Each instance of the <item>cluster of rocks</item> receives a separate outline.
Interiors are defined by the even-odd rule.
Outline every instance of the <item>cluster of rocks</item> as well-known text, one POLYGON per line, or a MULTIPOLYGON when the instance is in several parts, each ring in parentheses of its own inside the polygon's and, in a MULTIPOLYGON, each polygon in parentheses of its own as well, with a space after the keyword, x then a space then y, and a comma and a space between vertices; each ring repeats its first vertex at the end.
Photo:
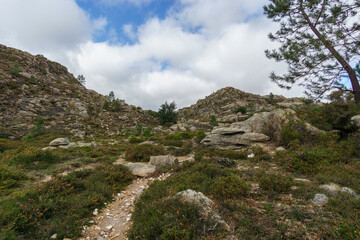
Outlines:
POLYGON ((302 105, 304 103, 298 98, 292 98, 288 99, 282 96, 276 95, 270 95, 262 96, 245 92, 235 88, 231 87, 227 87, 221 89, 214 93, 208 96, 203 99, 197 101, 197 103, 189 107, 184 108, 179 111, 180 118, 194 117, 199 118, 209 118, 213 115, 218 117, 235 114, 240 107, 246 108, 252 112, 269 111, 275 110, 276 106, 286 108, 294 107, 302 105))
POLYGON ((353 189, 346 187, 341 187, 340 185, 333 183, 329 183, 331 184, 324 184, 319 186, 319 188, 325 191, 328 195, 328 196, 325 194, 323 193, 317 193, 312 200, 312 201, 315 205, 322 206, 326 205, 327 204, 329 200, 329 196, 332 197, 333 197, 339 194, 346 194, 357 199, 359 199, 360 197, 360 195, 357 195, 355 191, 353 189))
POLYGON ((76 147, 96 147, 99 145, 94 141, 89 143, 79 142, 70 142, 68 138, 58 138, 56 139, 55 139, 50 142, 48 147, 42 148, 42 150, 53 150, 51 149, 61 148, 66 149, 76 147))
POLYGON ((50 61, 41 55, 34 55, 12 48, 0 44, 0 134, 7 136, 22 137, 29 133, 33 127, 35 122, 41 117, 45 120, 44 128, 48 131, 56 131, 69 132, 74 130, 78 130, 90 134, 94 132, 112 135, 118 133, 119 126, 128 127, 138 123, 146 125, 154 122, 154 118, 140 108, 126 104, 124 100, 118 100, 120 111, 112 111, 104 109, 104 103, 109 100, 107 96, 99 94, 92 90, 86 89, 72 74, 68 72, 67 68, 58 63, 50 61), (19 74, 12 74, 10 70, 14 65, 16 61, 19 66, 19 74))
MULTIPOLYGON (((117 160, 114 164, 120 164, 125 166, 129 168, 129 169, 135 176, 142 177, 148 177, 152 176, 155 172, 156 171, 156 167, 163 166, 175 166, 179 164, 179 160, 175 157, 170 155, 161 155, 157 156, 152 156, 150 157, 150 161, 149 163, 137 162, 128 162, 123 159, 121 159, 117 160)), ((187 160, 192 161, 191 157, 187 160)))

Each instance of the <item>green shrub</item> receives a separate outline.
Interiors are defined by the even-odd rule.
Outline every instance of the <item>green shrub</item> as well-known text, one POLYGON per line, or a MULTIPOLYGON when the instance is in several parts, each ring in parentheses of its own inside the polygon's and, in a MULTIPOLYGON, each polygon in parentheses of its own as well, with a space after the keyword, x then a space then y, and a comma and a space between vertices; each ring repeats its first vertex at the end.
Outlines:
POLYGON ((105 101, 103 107, 106 111, 109 111, 110 109, 110 103, 107 101, 105 101))
POLYGON ((304 122, 300 121, 291 120, 281 129, 280 144, 280 145, 284 146, 288 146, 292 141, 298 140, 302 143, 309 143, 313 141, 314 140, 314 136, 312 136, 306 128, 306 126, 304 122))
POLYGON ((40 136, 40 135, 44 134, 44 120, 41 116, 34 124, 33 129, 32 127, 31 135, 34 137, 40 136))
POLYGON ((210 122, 211 125, 214 126, 218 126, 218 123, 215 116, 213 115, 211 115, 210 122))
POLYGON ((10 164, 15 164, 23 166, 28 169, 44 169, 56 163, 62 162, 62 158, 58 155, 50 151, 44 151, 36 149, 32 147, 30 147, 22 151, 14 156, 10 155, 10 153, 2 159, 6 161, 10 164))
POLYGON ((247 111, 245 107, 241 106, 237 109, 236 113, 246 114, 247 111))
POLYGON ((165 137, 165 139, 170 140, 182 140, 191 139, 193 137, 193 133, 189 132, 178 132, 180 133, 170 134, 165 137))
POLYGON ((22 180, 26 179, 26 175, 15 168, 7 166, 7 165, 0 163, 0 194, 5 192, 5 193, 9 191, 10 188, 13 188, 19 185, 21 180, 22 180))
POLYGON ((19 143, 11 140, 1 139, 0 137, 0 153, 5 152, 7 150, 13 149, 18 148, 16 147, 20 144, 19 143))
POLYGON ((263 190, 275 193, 282 193, 287 192, 294 183, 293 178, 289 176, 283 176, 279 174, 265 174, 263 173, 259 179, 259 185, 263 190))
POLYGON ((195 142, 199 143, 206 137, 206 133, 202 130, 200 130, 196 132, 195 135, 195 142))
POLYGON ((20 76, 20 67, 18 62, 16 60, 13 65, 10 69, 10 73, 15 76, 17 77, 20 76))
POLYGON ((165 155, 166 151, 163 147, 159 145, 144 144, 142 145, 135 145, 128 148, 125 154, 126 158, 128 161, 139 162, 147 162, 150 160, 150 156, 165 155))
POLYGON ((176 123, 177 119, 177 115, 175 111, 176 107, 175 101, 169 104, 166 102, 163 104, 162 104, 157 114, 159 118, 160 124, 164 125, 167 124, 176 123))
POLYGON ((241 197, 246 195, 250 189, 250 187, 244 180, 239 177, 234 175, 229 175, 231 176, 226 176, 217 178, 213 185, 211 187, 211 192, 219 198, 222 199, 232 199, 241 197))
POLYGON ((104 206, 104 202, 111 200, 114 194, 120 191, 134 179, 128 169, 120 165, 109 165, 105 167, 102 166, 92 170, 79 171, 71 173, 65 177, 56 178, 46 183, 39 185, 16 197, 10 201, 4 200, 0 200, 0 224, 2 227, 0 234, 0 239, 50 239, 50 236, 56 233, 59 239, 68 238, 76 239, 81 237, 81 228, 92 215, 93 208, 100 208, 104 206))
POLYGON ((198 150, 195 154, 195 159, 199 161, 205 156, 209 158, 218 157, 222 157, 236 160, 241 159, 246 159, 248 154, 246 151, 236 150, 238 151, 227 149, 228 150, 210 148, 206 148, 204 149, 198 150))
POLYGON ((142 134, 143 130, 143 129, 142 125, 138 123, 136 126, 136 135, 139 136, 142 134))
POLYGON ((140 143, 145 141, 145 139, 141 137, 132 136, 129 140, 129 143, 140 143))
POLYGON ((182 140, 168 139, 167 140, 166 138, 162 140, 161 143, 166 146, 171 146, 180 147, 184 144, 182 140))
POLYGON ((144 135, 142 136, 147 138, 153 136, 154 136, 154 132, 151 126, 149 126, 143 131, 142 135, 144 135))
POLYGON ((151 184, 147 190, 145 190, 136 203, 134 212, 132 216, 133 225, 129 232, 129 239, 177 239, 176 237, 183 239, 223 239, 222 230, 218 227, 209 232, 209 228, 214 227, 214 223, 209 222, 209 220, 202 217, 197 207, 180 201, 174 195, 179 192, 190 189, 203 193, 208 196, 212 193, 209 186, 213 186, 217 179, 234 174, 229 169, 223 169, 218 165, 204 161, 199 163, 189 163, 182 171, 163 181, 156 181, 151 184))

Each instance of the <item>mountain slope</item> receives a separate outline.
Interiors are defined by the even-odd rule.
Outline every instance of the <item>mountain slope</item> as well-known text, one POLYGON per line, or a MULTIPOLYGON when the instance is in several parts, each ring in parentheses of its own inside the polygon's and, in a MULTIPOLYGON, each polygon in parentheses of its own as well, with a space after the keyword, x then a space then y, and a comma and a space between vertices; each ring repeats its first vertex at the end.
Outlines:
POLYGON ((190 106, 179 110, 180 117, 201 118, 209 119, 213 115, 217 117, 236 113, 240 107, 245 108, 247 112, 269 111, 275 109, 276 105, 281 106, 287 107, 293 104, 295 105, 300 103, 298 98, 288 99, 282 96, 276 95, 271 95, 262 96, 245 92, 235 88, 231 87, 225 87, 212 94, 208 96, 203 99, 198 100, 196 104, 190 106))
POLYGON ((104 109, 104 103, 108 101, 108 97, 87 89, 77 81, 75 77, 67 71, 67 68, 55 62, 48 60, 43 55, 38 55, 34 56, 26 52, 0 45, 0 135, 21 137, 30 132, 34 122, 41 117, 45 120, 45 128, 49 131, 64 131, 83 134, 103 133, 110 134, 116 134, 120 126, 128 127, 136 125, 137 123, 148 124, 155 120, 140 108, 126 104, 125 101, 117 101, 117 107, 113 106, 114 111, 111 111, 111 102, 108 110, 104 109))

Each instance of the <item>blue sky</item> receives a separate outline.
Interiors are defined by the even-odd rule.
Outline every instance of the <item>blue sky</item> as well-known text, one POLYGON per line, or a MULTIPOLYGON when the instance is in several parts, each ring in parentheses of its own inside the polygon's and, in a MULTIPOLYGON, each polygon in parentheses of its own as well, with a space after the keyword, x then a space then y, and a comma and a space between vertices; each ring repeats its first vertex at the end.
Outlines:
POLYGON ((283 72, 287 69, 286 65, 269 60, 265 57, 264 50, 279 46, 267 38, 268 33, 276 31, 279 27, 262 14, 264 6, 269 0, 95 0, 0 0, 0 43, 36 54, 41 54, 66 66, 74 76, 81 74, 86 77, 86 87, 105 95, 114 90, 116 97, 141 108, 157 110, 165 101, 175 101, 179 107, 188 106, 223 87, 230 86, 252 93, 266 95, 270 93, 281 94, 289 97, 302 95, 302 88, 295 88, 291 91, 285 91, 270 81, 268 77, 271 71, 283 72))
POLYGON ((128 44, 133 44, 135 40, 130 38, 127 34, 124 33, 123 26, 126 25, 132 25, 134 29, 143 24, 149 19, 156 17, 163 20, 166 16, 170 8, 174 8, 176 5, 176 0, 163 0, 151 1, 143 3, 135 4, 131 2, 114 3, 92 0, 76 0, 77 4, 89 14, 93 20, 106 16, 107 22, 106 30, 93 36, 93 40, 96 42, 103 42, 109 40, 109 34, 110 30, 115 30, 117 37, 117 43, 128 44))

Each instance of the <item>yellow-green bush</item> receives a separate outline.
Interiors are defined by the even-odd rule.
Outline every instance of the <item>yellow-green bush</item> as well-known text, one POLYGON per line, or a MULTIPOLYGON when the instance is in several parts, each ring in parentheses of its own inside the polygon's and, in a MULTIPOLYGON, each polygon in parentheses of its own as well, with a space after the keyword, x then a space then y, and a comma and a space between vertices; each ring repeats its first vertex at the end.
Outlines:
POLYGON ((163 146, 158 145, 145 144, 141 145, 134 145, 128 148, 125 154, 126 158, 128 161, 139 162, 147 162, 150 160, 150 156, 165 155, 166 151, 163 146))

